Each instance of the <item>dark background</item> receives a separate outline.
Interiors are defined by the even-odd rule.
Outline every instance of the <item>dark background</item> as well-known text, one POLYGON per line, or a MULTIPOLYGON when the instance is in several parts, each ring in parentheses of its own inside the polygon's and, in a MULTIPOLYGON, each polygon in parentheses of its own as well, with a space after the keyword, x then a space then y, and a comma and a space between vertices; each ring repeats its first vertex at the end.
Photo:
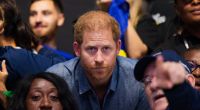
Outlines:
MULTIPOLYGON (((61 26, 58 31, 56 36, 57 42, 57 46, 59 50, 61 50, 65 51, 69 53, 73 53, 73 45, 72 47, 73 41, 73 23, 79 16, 87 11, 95 9, 95 4, 96 0, 61 0, 63 4, 64 8, 65 16, 65 22, 62 28, 61 26)), ((18 5, 21 12, 22 12, 23 18, 28 24, 28 8, 30 1, 31 0, 16 0, 17 4, 18 5)))

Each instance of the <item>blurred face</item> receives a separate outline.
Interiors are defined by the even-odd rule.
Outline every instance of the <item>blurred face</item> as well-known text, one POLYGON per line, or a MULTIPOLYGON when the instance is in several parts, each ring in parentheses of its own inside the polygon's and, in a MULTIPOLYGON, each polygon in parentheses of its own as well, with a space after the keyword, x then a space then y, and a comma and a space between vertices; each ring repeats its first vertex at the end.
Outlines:
POLYGON ((198 23, 200 22, 200 0, 175 0, 177 1, 176 5, 177 11, 180 16, 184 22, 191 24, 198 23))
POLYGON ((52 0, 40 0, 35 2, 30 6, 30 10, 29 21, 30 25, 33 31, 37 38, 38 37, 43 37, 50 36, 54 35, 57 27, 62 25, 64 21, 64 18, 62 13, 57 9, 52 0))
POLYGON ((107 82, 110 78, 112 74, 112 72, 116 62, 116 57, 119 51, 120 47, 120 40, 116 42, 113 39, 113 35, 111 30, 110 28, 108 29, 101 29, 97 31, 85 31, 83 35, 83 40, 82 44, 79 45, 77 42, 74 42, 74 47, 76 55, 80 57, 80 60, 82 65, 86 71, 86 75, 90 81, 90 82, 94 84, 101 85, 107 82))
POLYGON ((47 110, 61 110, 63 109, 59 99, 58 96, 58 92, 56 88, 53 84, 48 81, 47 80, 38 78, 33 81, 27 96, 26 100, 26 104, 27 110, 44 110, 42 109, 47 110))
POLYGON ((143 80, 145 85, 145 91, 147 95, 148 100, 152 109, 153 110, 166 110, 167 106, 168 106, 168 102, 165 96, 164 97, 164 93, 161 89, 155 88, 152 86, 152 81, 153 83, 155 76, 154 78, 155 70, 155 66, 153 62, 152 64, 151 64, 146 68, 144 78, 143 80))
POLYGON ((191 51, 190 51, 186 54, 184 55, 186 60, 192 65, 193 65, 192 72, 193 76, 194 74, 195 80, 195 88, 199 90, 200 90, 200 66, 197 65, 200 65, 200 50, 193 50, 191 51))

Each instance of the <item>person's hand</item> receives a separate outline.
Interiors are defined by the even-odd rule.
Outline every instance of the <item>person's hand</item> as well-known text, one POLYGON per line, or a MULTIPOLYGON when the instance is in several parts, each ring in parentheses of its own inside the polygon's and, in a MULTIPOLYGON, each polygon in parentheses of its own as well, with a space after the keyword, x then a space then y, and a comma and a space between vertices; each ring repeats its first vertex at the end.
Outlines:
POLYGON ((3 60, 1 65, 2 69, 0 72, 0 94, 1 92, 0 96, 0 100, 5 108, 6 108, 7 102, 6 96, 2 94, 4 93, 3 92, 7 90, 5 84, 5 82, 7 78, 8 74, 6 66, 5 60, 3 60))
POLYGON ((6 66, 5 60, 3 60, 1 65, 2 69, 0 72, 0 82, 5 83, 5 82, 7 78, 8 74, 6 66))
POLYGON ((154 86, 158 88, 165 89, 170 89, 176 85, 183 83, 185 81, 186 71, 183 66, 183 65, 177 62, 164 62, 163 58, 162 56, 158 56, 155 63, 156 68, 155 77, 154 81, 152 81, 153 85, 154 86))

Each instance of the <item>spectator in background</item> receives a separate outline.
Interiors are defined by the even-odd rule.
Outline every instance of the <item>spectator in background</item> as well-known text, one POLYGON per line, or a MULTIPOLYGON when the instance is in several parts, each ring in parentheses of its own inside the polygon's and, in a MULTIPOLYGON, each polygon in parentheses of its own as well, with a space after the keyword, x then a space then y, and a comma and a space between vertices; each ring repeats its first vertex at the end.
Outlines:
POLYGON ((125 35, 125 46, 127 51, 128 57, 133 58, 140 58, 147 54, 148 49, 146 45, 141 39, 137 32, 136 31, 136 26, 138 22, 145 12, 144 13, 143 4, 144 3, 143 0, 128 0, 129 6, 130 6, 129 13, 130 13, 129 16, 127 29, 125 35))
POLYGON ((162 23, 164 23, 168 20, 174 19, 176 17, 176 13, 174 5, 173 0, 144 0, 146 1, 148 5, 147 6, 147 10, 146 10, 149 15, 152 16, 152 17, 156 23, 158 25, 162 23))
POLYGON ((148 49, 146 50, 149 50, 145 53, 150 54, 153 52, 164 42, 166 37, 168 34, 165 33, 169 31, 169 27, 170 25, 171 30, 175 30, 173 26, 175 25, 171 26, 172 19, 174 19, 176 15, 174 5, 172 1, 174 0, 141 0, 143 1, 142 6, 143 12, 142 10, 142 15, 139 20, 136 26, 136 31, 138 32, 139 36, 143 42, 144 42, 148 49))
POLYGON ((146 0, 128 0, 128 2, 130 6, 130 20, 132 24, 134 27, 134 29, 137 25, 139 21, 147 12, 146 8, 147 6, 145 5, 147 5, 145 1, 146 0))
POLYGON ((199 45, 200 41, 199 38, 200 40, 200 13, 198 13, 200 9, 200 1, 198 0, 174 0, 175 7, 177 11, 177 18, 172 22, 166 25, 165 31, 164 29, 163 31, 163 35, 166 36, 165 42, 161 45, 159 47, 157 50, 171 49, 174 50, 180 54, 184 53, 186 50, 196 45, 199 45), (175 27, 175 31, 174 29, 175 27))
POLYGON ((32 52, 35 48, 33 47, 37 47, 37 41, 31 32, 30 28, 22 21, 22 18, 14 0, 1 0, 0 3, 0 61, 5 60, 6 60, 6 62, 8 73, 8 78, 6 81, 6 85, 8 90, 14 90, 15 87, 18 81, 22 78, 27 75, 33 74, 44 71, 49 67, 53 65, 62 61, 64 61, 57 58, 51 57, 46 57, 32 52))
POLYGON ((44 72, 33 75, 27 77, 22 80, 14 92, 14 94, 10 101, 10 103, 8 107, 8 110, 55 110, 78 110, 76 104, 75 100, 68 87, 67 83, 61 78, 54 74, 45 72, 44 72))
POLYGON ((194 75, 196 83, 195 84, 195 88, 199 90, 200 92, 200 65, 199 67, 200 63, 200 45, 196 45, 198 46, 195 46, 185 51, 183 55, 186 60, 192 65, 192 74, 194 75))
POLYGON ((62 4, 60 0, 31 0, 31 2, 29 6, 29 23, 35 35, 35 37, 39 38, 40 42, 39 42, 40 44, 37 49, 40 55, 41 54, 47 56, 49 56, 53 55, 51 54, 52 52, 58 55, 58 57, 61 56, 65 57, 68 60, 74 57, 72 55, 59 50, 56 50, 57 46, 56 44, 56 40, 55 35, 56 37, 56 32, 58 29, 58 27, 61 27, 64 23, 65 18, 64 17, 64 10, 62 4))
POLYGON ((64 78, 69 85, 72 91, 77 98, 79 102, 79 106, 81 110, 93 110, 91 109, 100 110, 149 110, 149 106, 147 101, 144 92, 143 86, 133 78, 133 70, 136 60, 129 59, 121 57, 117 57, 120 47, 121 42, 119 37, 120 35, 119 25, 115 19, 105 12, 99 11, 91 11, 82 15, 77 21, 74 26, 74 38, 75 40, 73 45, 75 53, 78 57, 66 62, 58 64, 53 66, 47 70, 56 74, 64 78))
POLYGON ((153 86, 154 82, 155 75, 157 71, 155 70, 157 65, 156 57, 160 55, 164 58, 164 62, 159 66, 163 65, 167 65, 167 69, 166 72, 174 72, 174 75, 176 75, 176 71, 182 72, 182 64, 185 65, 185 68, 188 73, 186 73, 186 79, 193 87, 195 83, 195 81, 194 77, 190 74, 189 75, 190 71, 191 73, 189 64, 184 59, 179 56, 173 51, 162 51, 164 52, 156 53, 156 54, 151 56, 147 56, 143 58, 137 63, 134 72, 135 70, 135 76, 137 80, 143 82, 145 86, 145 90, 147 94, 152 110, 173 110, 175 109, 171 109, 166 97, 162 89, 156 88, 153 86), (179 62, 180 64, 178 64, 179 62), (177 63, 174 63, 175 62, 177 63))

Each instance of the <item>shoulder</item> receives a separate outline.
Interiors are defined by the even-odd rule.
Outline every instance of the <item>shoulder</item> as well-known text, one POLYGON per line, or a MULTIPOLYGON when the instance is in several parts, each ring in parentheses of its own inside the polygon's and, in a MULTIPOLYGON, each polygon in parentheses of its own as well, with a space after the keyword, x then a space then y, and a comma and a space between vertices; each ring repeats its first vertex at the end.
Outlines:
POLYGON ((54 73, 62 77, 68 74, 69 75, 71 75, 75 69, 76 66, 79 61, 79 58, 77 57, 75 58, 74 58, 70 60, 60 63, 57 64, 52 66, 45 71, 49 72, 54 73))
POLYGON ((13 62, 14 63, 21 62, 19 63, 24 62, 28 62, 28 60, 30 64, 30 61, 34 61, 36 60, 31 60, 29 59, 34 59, 36 55, 36 54, 28 50, 21 48, 15 48, 8 46, 5 47, 1 47, 0 52, 2 57, 3 56, 6 60, 10 61, 9 60, 13 62))
POLYGON ((64 58, 66 60, 68 60, 74 58, 74 55, 70 54, 71 53, 67 53, 65 52, 60 50, 54 49, 46 45, 43 45, 43 47, 40 52, 42 54, 44 54, 48 56, 54 56, 64 58))
POLYGON ((118 56, 117 58, 117 62, 119 65, 119 67, 126 68, 132 68, 133 69, 134 68, 136 63, 137 63, 138 60, 129 58, 122 57, 118 56))
MULTIPOLYGON (((133 98, 132 102, 140 102, 138 101, 145 97, 144 92, 144 85, 136 80, 134 77, 134 71, 135 65, 137 62, 137 60, 135 59, 133 59, 120 57, 118 59, 117 57, 119 68, 119 81, 120 87, 122 87, 126 94, 126 96, 130 98, 130 97, 133 98)), ((124 96, 125 98, 125 95, 124 96)))
POLYGON ((134 77, 134 69, 136 64, 138 60, 134 59, 126 58, 122 57, 118 57, 117 60, 118 67, 119 69, 119 73, 121 77, 122 78, 126 79, 128 82, 129 79, 134 82, 136 81, 134 77))
POLYGON ((126 58, 122 57, 118 57, 117 59, 117 63, 118 65, 120 78, 125 79, 126 79, 125 82, 130 83, 135 83, 133 84, 137 85, 136 81, 137 82, 134 77, 134 69, 136 64, 138 60, 134 59, 126 58))

